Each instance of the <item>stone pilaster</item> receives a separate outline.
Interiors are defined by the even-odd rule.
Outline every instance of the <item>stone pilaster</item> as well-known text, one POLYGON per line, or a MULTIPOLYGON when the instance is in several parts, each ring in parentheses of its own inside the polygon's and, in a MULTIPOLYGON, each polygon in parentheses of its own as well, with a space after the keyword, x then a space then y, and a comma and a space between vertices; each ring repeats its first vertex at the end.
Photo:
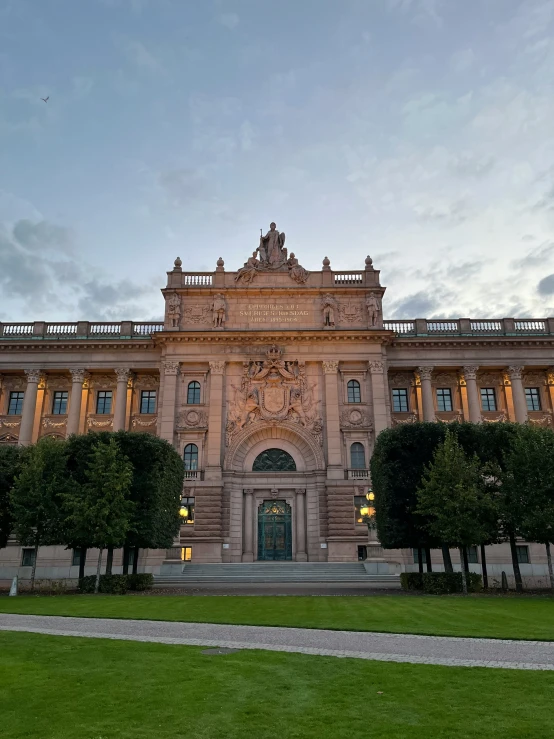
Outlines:
POLYGON ((18 445, 23 446, 29 445, 32 441, 32 437, 39 383, 41 379, 41 369, 24 370, 27 377, 27 384, 24 397, 18 445))
POLYGON ((244 510, 243 533, 243 545, 242 562, 251 562, 254 560, 253 545, 253 489, 244 489, 244 510))
POLYGON ((86 376, 86 372, 84 368, 69 369, 72 377, 72 383, 68 414, 66 430, 67 436, 74 434, 78 434, 81 408, 83 384, 86 376))
POLYGON ((160 437, 167 440, 170 444, 174 444, 176 401, 177 377, 179 373, 179 362, 171 359, 167 359, 162 362, 162 374, 160 379, 163 384, 163 393, 159 410, 160 420, 160 437))
POLYGON ((306 544, 306 489, 296 489, 296 561, 307 561, 306 544))
POLYGON ((463 372, 466 384, 468 401, 469 421, 473 423, 477 423, 481 422, 481 414, 479 394, 477 384, 477 372, 479 367, 475 365, 468 365, 463 367, 463 372))
POLYGON ((222 442, 223 418, 223 382, 225 370, 225 361, 210 361, 210 393, 207 448, 205 471, 205 480, 221 479, 221 464, 222 442))
POLYGON ((327 474, 328 478, 342 479, 343 475, 343 469, 341 451, 340 422, 338 395, 338 366, 339 362, 335 360, 322 361, 325 385, 326 420, 327 452, 328 460, 327 474))
POLYGON ((115 373, 117 378, 116 399, 113 420, 113 431, 125 430, 125 426, 127 403, 127 386, 131 373, 129 368, 116 368, 115 373))
POLYGON ((428 366, 423 367, 418 367, 418 371, 421 384, 422 399, 423 421, 435 421, 435 413, 431 380, 434 367, 428 366))
POLYGON ((368 364, 371 376, 373 403, 373 417, 375 433, 375 438, 384 429, 388 427, 387 400, 387 381, 384 362, 380 361, 370 361, 368 364))
POLYGON ((512 394, 514 406, 516 422, 521 423, 526 423, 528 419, 528 414, 526 400, 522 380, 523 366, 510 366, 508 369, 512 387, 512 394))

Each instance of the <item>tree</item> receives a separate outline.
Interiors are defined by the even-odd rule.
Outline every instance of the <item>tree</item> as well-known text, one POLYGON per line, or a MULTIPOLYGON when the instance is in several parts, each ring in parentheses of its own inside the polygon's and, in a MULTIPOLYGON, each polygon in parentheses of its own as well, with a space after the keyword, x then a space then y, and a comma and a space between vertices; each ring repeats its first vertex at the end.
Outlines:
POLYGON ((502 478, 502 493, 509 500, 512 507, 511 515, 518 522, 518 530, 525 540, 544 544, 546 548, 550 583, 554 591, 554 577, 550 547, 550 543, 554 541, 554 432, 549 429, 526 426, 522 426, 505 454, 505 469, 502 478))
MULTIPOLYGON (((426 465, 430 463, 437 445, 444 439, 446 428, 443 424, 426 422, 404 425, 382 431, 377 438, 370 464, 373 488, 376 498, 376 510, 375 519, 379 540, 384 548, 398 548, 411 547, 419 550, 420 572, 423 565, 422 548, 442 546, 442 541, 431 535, 425 524, 425 517, 416 511, 418 503, 417 492, 426 465)), ((443 551, 446 569, 452 568, 448 550, 443 551)), ((428 565, 431 559, 427 555, 428 565)))
POLYGON ((0 549, 6 546, 13 526, 13 522, 10 498, 10 493, 16 477, 20 471, 21 453, 21 448, 7 444, 5 445, 0 445, 0 549))
MULTIPOLYGON (((464 549, 468 546, 479 544, 490 537, 489 522, 494 519, 494 502, 484 486, 481 466, 476 455, 468 458, 458 441, 454 432, 447 431, 444 442, 439 444, 434 454, 432 463, 427 467, 417 492, 418 500, 417 513, 426 517, 426 527, 432 536, 448 544, 459 548, 461 562, 464 562, 464 549)), ((466 568, 462 565, 463 592, 467 594, 467 583, 466 568)))
POLYGON ((40 546, 59 543, 62 539, 63 520, 62 509, 63 497, 70 487, 72 482, 67 470, 67 446, 65 441, 44 436, 38 443, 23 450, 21 460, 21 472, 16 476, 10 495, 12 510, 14 531, 19 542, 25 545, 33 546, 35 551, 31 577, 31 589, 34 589, 37 561, 40 546))
POLYGON ((66 497, 66 503, 71 540, 85 542, 88 548, 96 546, 99 550, 95 588, 96 593, 99 589, 103 550, 107 547, 122 547, 129 529, 134 506, 129 497, 133 471, 130 462, 121 452, 115 438, 106 439, 96 439, 85 472, 86 482, 82 485, 76 485, 66 497))

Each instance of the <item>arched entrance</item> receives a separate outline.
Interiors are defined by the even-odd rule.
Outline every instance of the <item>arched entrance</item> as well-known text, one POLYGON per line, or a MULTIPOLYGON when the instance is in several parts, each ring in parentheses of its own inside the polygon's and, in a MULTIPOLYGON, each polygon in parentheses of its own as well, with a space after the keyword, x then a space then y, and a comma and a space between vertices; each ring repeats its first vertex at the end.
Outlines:
POLYGON ((292 560, 292 539, 291 506, 282 500, 263 501, 258 510, 258 560, 265 561, 281 561, 292 560))

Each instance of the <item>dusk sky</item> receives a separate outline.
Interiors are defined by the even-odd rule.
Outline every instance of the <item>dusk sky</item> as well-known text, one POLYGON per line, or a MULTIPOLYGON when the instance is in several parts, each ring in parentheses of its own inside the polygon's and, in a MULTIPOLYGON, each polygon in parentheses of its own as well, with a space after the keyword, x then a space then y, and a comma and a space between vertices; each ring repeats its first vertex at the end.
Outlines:
POLYGON ((182 257, 184 269, 213 271, 221 255, 228 270, 240 269, 274 219, 304 268, 318 271, 326 255, 336 270, 361 269, 369 253, 387 288, 384 318, 554 316, 554 0, 87 0, 0 0, 0 321, 147 320, 163 316, 160 290, 176 256, 182 257))

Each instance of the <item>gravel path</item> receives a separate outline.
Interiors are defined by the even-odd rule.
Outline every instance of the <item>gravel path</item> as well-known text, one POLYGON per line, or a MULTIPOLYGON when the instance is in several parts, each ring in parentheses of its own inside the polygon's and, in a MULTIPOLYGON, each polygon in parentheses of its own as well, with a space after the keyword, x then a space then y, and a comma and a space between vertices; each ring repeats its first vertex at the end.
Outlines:
POLYGON ((0 630, 32 632, 56 635, 88 637, 241 649, 256 649, 385 661, 454 666, 467 666, 535 670, 554 670, 554 642, 418 636, 414 635, 248 626, 138 620, 129 620, 0 614, 0 630))

